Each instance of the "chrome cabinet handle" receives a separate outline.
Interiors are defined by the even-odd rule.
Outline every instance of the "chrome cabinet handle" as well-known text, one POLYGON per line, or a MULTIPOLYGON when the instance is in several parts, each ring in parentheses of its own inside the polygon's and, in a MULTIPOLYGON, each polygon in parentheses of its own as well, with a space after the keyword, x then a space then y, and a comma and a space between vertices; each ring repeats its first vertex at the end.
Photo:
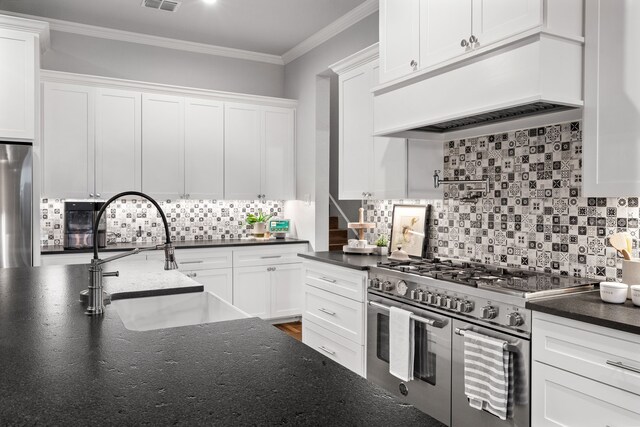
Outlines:
POLYGON ((471 35, 469 39, 469 43, 471 44, 475 44, 479 42, 478 38, 474 35, 471 35))
POLYGON ((334 316, 335 316, 336 313, 328 310, 324 308, 318 308, 318 310, 329 315, 334 316))
POLYGON ((195 260, 193 261, 184 261, 178 263, 180 264, 197 264, 205 262, 202 260, 195 260))
POLYGON ((261 256, 261 259, 275 259, 280 258, 283 256, 281 255, 275 255, 273 256, 261 256))
POLYGON ((410 65, 413 68, 414 72, 417 68, 418 64, 416 60, 411 60, 410 65))
POLYGON ((331 279, 326 277, 320 277, 319 279, 330 283, 334 283, 334 285, 337 281, 335 279, 331 279))
POLYGON ((186 276, 190 278, 193 278, 197 276, 197 274, 195 273, 187 273, 186 276))
POLYGON ((331 355, 335 355, 336 354, 335 351, 330 350, 323 346, 319 346, 318 348, 323 351, 331 355))
POLYGON ((640 368, 637 368, 623 364, 622 362, 616 361, 606 360, 606 364, 636 373, 640 374, 640 368))
POLYGON ((461 47, 466 48, 466 47, 470 45, 469 44, 466 39, 462 39, 460 43, 461 47))

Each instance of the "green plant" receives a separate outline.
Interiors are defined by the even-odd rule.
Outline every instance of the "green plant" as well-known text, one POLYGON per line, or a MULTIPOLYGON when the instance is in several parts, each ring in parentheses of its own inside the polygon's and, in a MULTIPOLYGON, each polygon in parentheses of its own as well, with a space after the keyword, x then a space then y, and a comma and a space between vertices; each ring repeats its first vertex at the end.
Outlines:
POLYGON ((375 243, 377 247, 384 247, 388 246, 388 241, 387 236, 381 234, 375 243))
POLYGON ((266 215, 261 211, 263 210, 258 210, 258 214, 249 213, 246 218, 246 223, 252 225, 258 223, 265 223, 274 216, 272 215, 266 215))

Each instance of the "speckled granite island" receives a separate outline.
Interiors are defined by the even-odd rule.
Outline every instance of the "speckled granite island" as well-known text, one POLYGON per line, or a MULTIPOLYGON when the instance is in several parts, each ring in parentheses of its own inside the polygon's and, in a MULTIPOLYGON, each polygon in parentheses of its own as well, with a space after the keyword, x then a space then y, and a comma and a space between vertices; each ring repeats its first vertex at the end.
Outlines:
POLYGON ((2 425, 167 425, 171 424, 192 425, 403 425, 442 426, 438 422, 412 407, 400 403, 381 389, 281 332, 269 324, 256 318, 135 333, 126 329, 113 307, 107 306, 103 317, 88 318, 78 300, 78 292, 86 286, 86 266, 53 266, 33 268, 0 269, 0 419, 2 425))

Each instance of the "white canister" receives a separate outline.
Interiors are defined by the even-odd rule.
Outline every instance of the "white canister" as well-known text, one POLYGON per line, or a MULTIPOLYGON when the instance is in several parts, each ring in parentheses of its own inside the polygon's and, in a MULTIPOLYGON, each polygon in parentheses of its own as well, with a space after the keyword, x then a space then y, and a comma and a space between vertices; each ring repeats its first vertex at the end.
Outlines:
POLYGON ((633 260, 622 260, 622 281, 630 286, 628 292, 627 299, 631 299, 631 285, 640 285, 640 260, 637 259, 633 260))

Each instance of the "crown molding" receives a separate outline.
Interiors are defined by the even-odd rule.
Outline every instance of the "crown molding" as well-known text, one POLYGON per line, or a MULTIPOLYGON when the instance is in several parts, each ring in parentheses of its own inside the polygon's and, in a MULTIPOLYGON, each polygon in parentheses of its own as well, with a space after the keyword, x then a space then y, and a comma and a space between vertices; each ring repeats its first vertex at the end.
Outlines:
POLYGON ((49 18, 10 12, 2 11, 3 14, 34 20, 47 22, 51 30, 81 35, 125 42, 141 44, 164 48, 217 56, 283 65, 282 57, 275 55, 194 42, 114 29, 49 18))
POLYGON ((283 63, 287 64, 298 58, 332 38, 341 32, 365 18, 378 11, 379 7, 379 0, 366 0, 365 2, 353 9, 330 24, 303 41, 282 55, 283 63))
POLYGON ((296 108, 298 101, 293 99, 272 97, 204 89, 156 83, 114 78, 91 75, 71 73, 44 69, 40 71, 40 82, 72 84, 102 88, 138 91, 149 93, 171 94, 179 96, 196 97, 228 102, 237 102, 289 108, 296 108))
POLYGON ((11 29, 13 30, 30 32, 39 35, 40 52, 43 53, 50 48, 50 26, 48 23, 41 20, 7 15, 2 11, 0 11, 0 28, 11 29))
POLYGON ((379 58, 379 44, 376 43, 360 51, 329 66, 330 69, 339 75, 352 70, 379 58))

